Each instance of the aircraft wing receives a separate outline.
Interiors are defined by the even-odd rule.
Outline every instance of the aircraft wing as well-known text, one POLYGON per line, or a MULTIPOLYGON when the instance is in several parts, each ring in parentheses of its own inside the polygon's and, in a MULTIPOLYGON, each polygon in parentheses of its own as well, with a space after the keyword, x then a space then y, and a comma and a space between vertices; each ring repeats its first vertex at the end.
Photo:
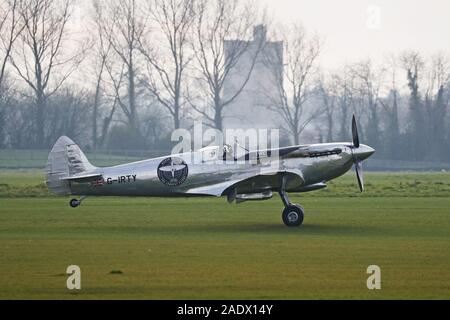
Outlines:
POLYGON ((270 190, 277 190, 280 186, 281 176, 285 175, 288 176, 288 181, 287 186, 299 186, 305 184, 301 172, 298 170, 293 170, 291 171, 277 171, 260 173, 238 177, 215 184, 192 188, 186 191, 186 193, 191 194, 217 196, 223 196, 232 192, 237 193, 255 193, 270 190))
POLYGON ((103 177, 102 174, 96 173, 92 173, 94 174, 90 174, 76 175, 60 178, 60 180, 70 181, 77 182, 87 182, 96 181, 102 178, 103 177))
POLYGON ((233 180, 231 181, 226 181, 215 184, 204 186, 191 188, 185 192, 188 194, 199 195, 203 195, 216 196, 218 197, 222 196, 223 192, 233 184, 238 182, 238 180, 233 180))

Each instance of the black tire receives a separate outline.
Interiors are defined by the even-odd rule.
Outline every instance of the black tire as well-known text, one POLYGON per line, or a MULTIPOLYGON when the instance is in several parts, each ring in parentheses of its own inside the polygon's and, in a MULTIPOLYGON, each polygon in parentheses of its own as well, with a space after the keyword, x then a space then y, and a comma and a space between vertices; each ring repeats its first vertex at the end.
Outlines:
POLYGON ((285 225, 291 227, 296 227, 300 226, 303 222, 304 216, 304 209, 301 207, 297 205, 290 205, 284 209, 282 215, 282 219, 285 225))
POLYGON ((75 208, 79 206, 80 202, 79 200, 75 199, 71 199, 69 203, 72 208, 75 208))

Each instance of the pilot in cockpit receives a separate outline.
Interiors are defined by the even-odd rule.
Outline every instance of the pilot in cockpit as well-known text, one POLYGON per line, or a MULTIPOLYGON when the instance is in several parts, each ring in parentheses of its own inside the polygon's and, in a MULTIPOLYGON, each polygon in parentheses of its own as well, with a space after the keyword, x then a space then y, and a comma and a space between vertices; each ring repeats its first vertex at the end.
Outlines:
POLYGON ((226 143, 223 147, 223 159, 224 161, 229 160, 233 160, 234 158, 233 149, 231 145, 227 144, 226 143))

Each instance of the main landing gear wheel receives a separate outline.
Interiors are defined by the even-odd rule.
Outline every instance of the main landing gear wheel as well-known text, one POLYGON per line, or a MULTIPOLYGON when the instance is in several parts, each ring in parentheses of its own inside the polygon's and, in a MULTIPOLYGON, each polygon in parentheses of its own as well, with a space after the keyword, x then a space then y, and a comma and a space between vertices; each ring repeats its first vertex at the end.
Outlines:
POLYGON ((291 227, 295 227, 299 226, 303 223, 304 217, 304 210, 301 206, 293 204, 290 201, 286 191, 287 180, 287 176, 283 175, 281 178, 280 185, 279 194, 285 208, 282 214, 282 219, 285 225, 291 227))
POLYGON ((290 227, 294 227, 299 226, 303 223, 304 215, 304 209, 297 205, 292 205, 294 204, 287 206, 283 211, 282 215, 282 219, 285 225, 290 227))

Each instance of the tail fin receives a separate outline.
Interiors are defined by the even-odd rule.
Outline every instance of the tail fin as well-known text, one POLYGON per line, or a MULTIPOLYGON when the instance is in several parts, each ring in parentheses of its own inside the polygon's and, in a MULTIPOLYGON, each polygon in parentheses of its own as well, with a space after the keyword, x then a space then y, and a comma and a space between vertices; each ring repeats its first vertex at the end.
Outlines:
POLYGON ((71 193, 70 188, 70 184, 65 178, 76 175, 96 169, 88 160, 77 144, 76 144, 69 138, 65 136, 61 136, 57 141, 49 154, 46 169, 46 184, 53 192, 59 195, 67 195, 71 193))

